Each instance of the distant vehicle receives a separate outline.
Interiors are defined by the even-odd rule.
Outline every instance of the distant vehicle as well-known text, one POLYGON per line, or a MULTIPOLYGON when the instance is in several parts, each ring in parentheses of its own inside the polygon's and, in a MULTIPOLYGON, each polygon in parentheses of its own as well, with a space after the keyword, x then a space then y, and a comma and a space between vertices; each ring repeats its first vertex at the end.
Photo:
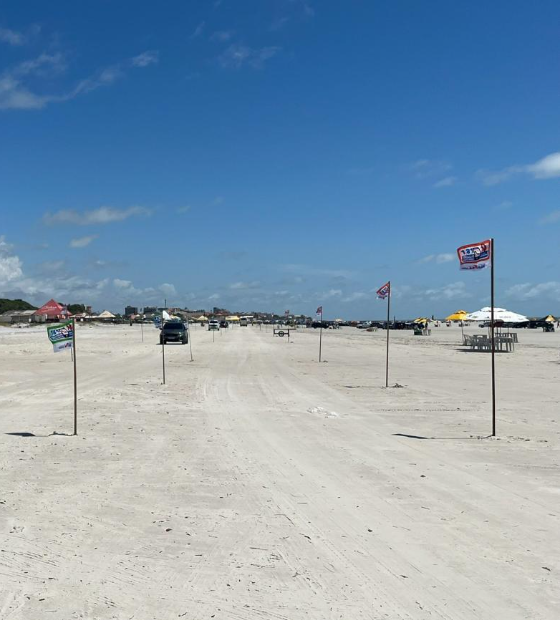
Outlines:
POLYGON ((160 344, 165 344, 168 342, 179 342, 182 344, 188 344, 188 328, 184 323, 177 321, 170 321, 163 324, 160 334, 160 344))
POLYGON ((248 322, 247 318, 240 318, 239 325, 242 326, 248 326, 248 322))
POLYGON ((371 326, 371 322, 361 322, 355 327, 358 329, 366 329, 370 327, 371 326))
POLYGON ((222 320, 219 325, 221 329, 222 328, 227 328, 229 327, 229 323, 225 320, 222 320))
POLYGON ((220 327, 220 325, 218 321, 216 320, 210 320, 208 324, 208 331, 212 331, 217 330, 219 331, 220 327))
POLYGON ((328 322, 324 321, 315 321, 311 323, 311 327, 316 329, 319 328, 327 329, 329 326, 328 322))

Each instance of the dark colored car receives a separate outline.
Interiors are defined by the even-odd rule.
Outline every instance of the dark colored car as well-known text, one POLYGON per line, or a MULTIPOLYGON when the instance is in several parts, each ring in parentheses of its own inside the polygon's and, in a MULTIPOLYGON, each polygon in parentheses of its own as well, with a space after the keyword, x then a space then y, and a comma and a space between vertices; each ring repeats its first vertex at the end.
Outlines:
POLYGON ((224 320, 220 321, 220 328, 228 328, 229 326, 229 325, 228 321, 224 320))
POLYGON ((165 322, 160 333, 160 344, 166 344, 169 342, 179 342, 182 344, 188 344, 188 331, 187 327, 184 323, 177 321, 165 322))

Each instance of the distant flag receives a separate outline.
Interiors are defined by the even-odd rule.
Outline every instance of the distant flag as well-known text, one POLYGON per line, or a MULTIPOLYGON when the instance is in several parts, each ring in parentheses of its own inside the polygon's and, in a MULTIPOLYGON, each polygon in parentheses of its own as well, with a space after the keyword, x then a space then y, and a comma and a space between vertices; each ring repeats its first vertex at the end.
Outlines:
POLYGON ((317 316, 318 315, 322 315, 323 311, 323 307, 321 306, 319 306, 316 311, 317 316))
POLYGON ((163 320, 168 321, 172 318, 166 310, 163 310, 162 313, 163 320))
POLYGON ((376 294, 379 299, 385 299, 390 296, 390 282, 388 282, 378 289, 376 294))
POLYGON ((62 351, 73 347, 73 326, 72 319, 63 323, 51 326, 47 326, 47 330, 49 339, 53 345, 54 352, 62 351))
POLYGON ((459 260, 461 270, 479 270, 490 266, 492 257, 491 254, 491 240, 486 240, 479 243, 465 245, 458 248, 457 253, 459 260))

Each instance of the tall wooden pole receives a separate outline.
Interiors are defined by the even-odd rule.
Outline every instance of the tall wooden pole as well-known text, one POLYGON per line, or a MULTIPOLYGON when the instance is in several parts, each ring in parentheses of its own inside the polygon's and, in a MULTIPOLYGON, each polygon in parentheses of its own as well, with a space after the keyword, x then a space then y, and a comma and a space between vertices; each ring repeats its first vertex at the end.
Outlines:
POLYGON ((321 362, 322 352, 322 339, 323 319, 323 312, 321 307, 320 322, 321 320, 320 327, 320 331, 319 350, 319 362, 321 362))
POLYGON ((73 358, 74 380, 74 430, 73 434, 77 436, 77 375, 76 352, 76 326, 75 317, 72 320, 72 335, 73 343, 72 341, 73 358))
POLYGON ((390 310, 391 288, 391 284, 389 280, 388 284, 389 286, 389 291, 387 301, 387 322, 386 326, 387 330, 386 356, 386 387, 388 387, 389 381, 389 332, 390 310))
POLYGON ((161 327, 161 331, 160 333, 162 349, 162 382, 165 386, 166 383, 165 368, 165 340, 163 327, 164 325, 163 314, 162 312, 161 327))
POLYGON ((494 321, 495 291, 495 281, 494 277, 495 257, 494 241, 493 237, 490 241, 491 273, 491 366, 492 402, 492 437, 496 436, 496 397, 495 374, 495 344, 494 321))

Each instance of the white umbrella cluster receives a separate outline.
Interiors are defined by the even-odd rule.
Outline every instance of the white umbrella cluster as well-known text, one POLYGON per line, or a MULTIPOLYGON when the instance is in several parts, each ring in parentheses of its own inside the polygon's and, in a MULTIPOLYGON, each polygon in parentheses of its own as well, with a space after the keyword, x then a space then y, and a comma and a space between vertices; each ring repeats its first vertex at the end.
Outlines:
MULTIPOLYGON (((502 321, 505 323, 518 323, 528 321, 528 318, 523 315, 501 308, 494 307, 494 321, 502 321)), ((463 319, 466 321, 491 321, 491 307, 485 307, 480 310, 469 314, 463 319)))

